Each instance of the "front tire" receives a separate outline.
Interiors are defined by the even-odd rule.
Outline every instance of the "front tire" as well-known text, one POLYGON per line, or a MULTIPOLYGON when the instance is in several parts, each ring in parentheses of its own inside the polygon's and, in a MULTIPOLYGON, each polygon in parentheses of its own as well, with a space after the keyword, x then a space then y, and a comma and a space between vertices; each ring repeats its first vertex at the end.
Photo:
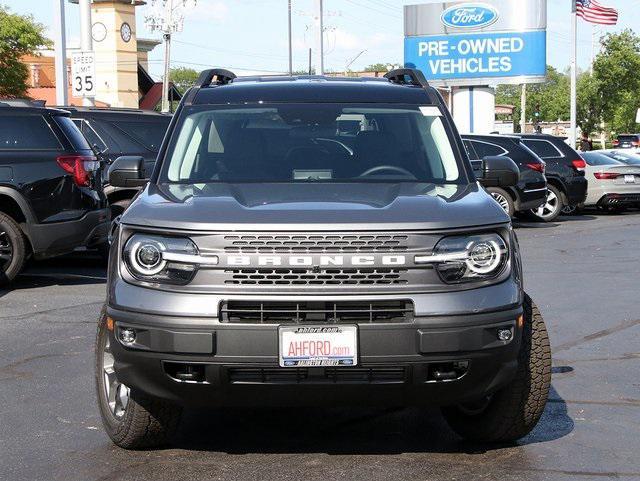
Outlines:
POLYGON ((538 208, 529 211, 532 217, 536 220, 544 222, 550 222, 556 219, 561 213, 564 207, 563 196, 559 189, 552 185, 547 185, 547 197, 544 204, 538 208))
POLYGON ((545 408, 551 383, 551 353, 549 340, 544 321, 538 309, 529 297, 525 294, 524 309, 524 325, 516 375, 509 385, 481 402, 459 406, 446 407, 441 410, 450 427, 458 434, 466 439, 479 442, 512 442, 525 436, 536 426, 545 408))
POLYGON ((116 342, 107 326, 106 311, 103 307, 98 323, 95 349, 96 359, 96 386, 99 408, 105 430, 114 444, 126 449, 141 449, 157 447, 168 443, 178 427, 181 414, 181 408, 161 399, 158 399, 129 388, 118 381, 110 342, 116 342))

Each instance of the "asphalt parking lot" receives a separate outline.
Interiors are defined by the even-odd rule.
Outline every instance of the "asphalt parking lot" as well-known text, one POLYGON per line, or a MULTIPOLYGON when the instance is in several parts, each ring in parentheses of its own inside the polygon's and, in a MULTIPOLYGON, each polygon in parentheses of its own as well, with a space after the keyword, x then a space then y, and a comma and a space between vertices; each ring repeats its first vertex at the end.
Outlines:
POLYGON ((102 429, 94 397, 93 372, 93 347, 95 323, 105 295, 105 273, 97 259, 86 253, 41 263, 33 263, 10 291, 0 291, 0 480, 171 480, 380 480, 533 480, 640 479, 640 311, 637 306, 640 294, 640 212, 612 216, 589 214, 550 224, 522 224, 517 227, 524 258, 526 287, 543 312, 549 328, 553 351, 553 384, 550 401, 538 427, 517 445, 490 448, 463 442, 449 431, 437 410, 410 409, 237 410, 188 411, 173 448, 146 452, 128 452, 112 446, 102 429))

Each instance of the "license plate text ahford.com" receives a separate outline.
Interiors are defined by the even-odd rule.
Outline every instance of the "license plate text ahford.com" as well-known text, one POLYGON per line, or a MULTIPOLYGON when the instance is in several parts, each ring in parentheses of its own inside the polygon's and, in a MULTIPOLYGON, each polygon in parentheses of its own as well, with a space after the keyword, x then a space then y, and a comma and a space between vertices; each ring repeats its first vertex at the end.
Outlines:
POLYGON ((305 326, 289 327, 281 326, 279 330, 279 359, 281 367, 330 366, 354 366, 357 362, 357 326, 305 326))

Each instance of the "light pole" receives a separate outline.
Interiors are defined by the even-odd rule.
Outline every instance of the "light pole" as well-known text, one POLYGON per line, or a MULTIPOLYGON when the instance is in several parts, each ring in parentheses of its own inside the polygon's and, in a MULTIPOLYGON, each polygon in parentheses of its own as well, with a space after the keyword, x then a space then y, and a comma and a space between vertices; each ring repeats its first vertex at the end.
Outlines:
POLYGON ((183 28, 185 15, 189 9, 195 7, 197 0, 151 0, 150 5, 151 13, 145 16, 145 22, 149 30, 161 32, 165 45, 164 72, 162 98, 162 112, 169 112, 170 108, 169 95, 170 59, 170 52, 171 38, 173 33, 181 32, 183 28))

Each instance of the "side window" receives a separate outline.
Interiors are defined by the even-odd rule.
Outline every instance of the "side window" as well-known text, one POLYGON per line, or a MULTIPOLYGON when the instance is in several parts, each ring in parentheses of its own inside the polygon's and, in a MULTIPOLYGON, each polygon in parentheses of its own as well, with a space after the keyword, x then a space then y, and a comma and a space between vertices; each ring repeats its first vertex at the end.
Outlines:
POLYGON ((158 152, 161 143, 168 126, 170 119, 160 121, 128 121, 110 122, 110 124, 118 129, 138 143, 153 152, 158 152))
POLYGON ((49 125, 41 115, 12 115, 8 116, 0 116, 0 150, 62 150, 61 144, 49 125))
POLYGON ((500 156, 506 154, 507 150, 497 145, 481 141, 472 141, 472 144, 475 151, 478 159, 482 159, 488 156, 500 156))
POLYGON ((522 139, 524 144, 541 158, 544 159, 557 158, 564 157, 553 144, 545 140, 522 139))
POLYGON ((469 158, 471 161, 478 160, 479 160, 479 158, 470 140, 463 139, 463 143, 464 145, 469 158))
POLYGON ((88 142, 92 147, 96 146, 99 151, 105 151, 107 148, 107 146, 103 139, 98 135, 92 127, 86 120, 78 119, 74 119, 74 122, 80 122, 80 129, 84 136, 88 142))

